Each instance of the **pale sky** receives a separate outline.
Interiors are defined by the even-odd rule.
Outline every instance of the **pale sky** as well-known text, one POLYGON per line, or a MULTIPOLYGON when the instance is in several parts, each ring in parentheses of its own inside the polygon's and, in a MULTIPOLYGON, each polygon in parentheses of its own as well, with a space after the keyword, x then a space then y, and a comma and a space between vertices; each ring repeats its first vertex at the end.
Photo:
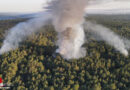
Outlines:
MULTIPOLYGON (((0 0, 0 12, 16 12, 23 13, 23 12, 25 13, 38 12, 43 10, 43 6, 44 6, 46 1, 49 1, 47 0, 0 0)), ((100 3, 96 3, 88 6, 88 9, 92 10, 96 9, 97 10, 110 10, 114 9, 112 10, 116 9, 129 11, 130 9, 130 0, 101 0, 105 2, 100 3)))

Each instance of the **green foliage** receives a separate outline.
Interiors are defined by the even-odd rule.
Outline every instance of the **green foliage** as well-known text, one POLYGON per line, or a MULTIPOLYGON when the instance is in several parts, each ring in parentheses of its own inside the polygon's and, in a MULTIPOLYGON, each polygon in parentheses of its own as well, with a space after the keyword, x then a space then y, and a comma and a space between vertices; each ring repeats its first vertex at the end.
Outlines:
MULTIPOLYGON (((11 83, 14 87, 11 88, 14 90, 129 90, 130 88, 130 57, 125 57, 108 45, 103 42, 98 42, 93 38, 88 38, 90 39, 89 43, 84 44, 84 46, 87 50, 87 56, 78 60, 73 60, 69 61, 65 60, 58 54, 54 57, 52 56, 56 49, 55 42, 57 38, 52 26, 47 26, 43 28, 46 31, 31 35, 26 41, 22 42, 19 48, 18 49, 2 55, 0 57, 0 77, 4 78, 4 83, 11 83)), ((130 37, 130 22, 126 22, 124 21, 120 22, 114 21, 109 22, 109 21, 102 19, 102 21, 96 21, 103 24, 113 29, 118 34, 126 37, 130 37), (126 23, 125 25, 123 24, 126 23)), ((8 20, 4 21, 0 21, 0 45, 2 45, 2 42, 4 38, 4 34, 6 29, 10 28, 19 22, 23 21, 25 20, 8 20)))

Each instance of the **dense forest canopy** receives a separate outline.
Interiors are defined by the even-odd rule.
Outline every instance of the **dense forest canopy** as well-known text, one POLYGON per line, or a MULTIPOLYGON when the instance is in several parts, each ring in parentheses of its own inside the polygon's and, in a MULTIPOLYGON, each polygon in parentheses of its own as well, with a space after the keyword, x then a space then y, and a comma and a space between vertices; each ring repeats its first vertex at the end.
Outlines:
MULTIPOLYGON (((94 38, 88 36, 89 40, 83 46, 86 48, 87 52, 86 57, 78 59, 79 60, 74 59, 69 61, 65 60, 58 54, 55 54, 55 50, 56 50, 57 46, 55 46, 55 41, 57 40, 56 33, 51 25, 49 25, 42 28, 40 33, 37 33, 30 36, 23 42, 21 43, 20 47, 13 51, 0 55, 0 75, 3 79, 4 83, 9 83, 12 85, 11 89, 16 90, 51 90, 129 90, 130 88, 130 56, 126 57, 125 57, 113 48, 102 41, 97 42, 94 38)), ((86 20, 91 20, 104 25, 110 28, 115 32, 123 37, 125 37, 130 38, 130 21, 122 19, 115 19, 111 18, 114 16, 98 16, 92 15, 94 16, 88 17, 87 16, 86 20)), ((5 36, 8 31, 8 29, 20 22, 26 21, 28 19, 18 19, 14 20, 1 20, 0 23, 0 47, 2 44, 2 42, 5 36)))

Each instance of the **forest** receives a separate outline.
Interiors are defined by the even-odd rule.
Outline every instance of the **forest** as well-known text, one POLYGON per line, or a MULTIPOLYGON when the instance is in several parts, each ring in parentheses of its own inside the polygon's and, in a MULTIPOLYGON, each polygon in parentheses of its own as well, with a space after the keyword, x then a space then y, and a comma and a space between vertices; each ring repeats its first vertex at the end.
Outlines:
MULTIPOLYGON (((57 47, 55 44, 56 39, 57 41, 56 33, 51 25, 47 25, 41 29, 41 32, 33 34, 30 36, 20 44, 20 47, 15 50, 9 52, 2 55, 0 55, 0 76, 3 80, 3 83, 10 84, 11 84, 11 90, 130 90, 130 55, 127 57, 124 56, 117 51, 111 46, 102 41, 96 41, 94 38, 90 37, 88 42, 87 42, 82 46, 86 48, 87 52, 86 57, 78 59, 73 59, 68 61, 63 59, 58 53, 54 58, 53 54, 54 54, 57 47)), ((112 18, 117 16, 103 16, 91 15, 86 18, 86 20, 89 20, 94 21, 100 24, 102 24, 110 28, 119 35, 123 37, 130 38, 130 21, 126 19, 120 19, 119 15, 118 18, 112 18)), ((19 23, 27 20, 29 19, 17 19, 13 20, 1 20, 0 23, 0 46, 2 46, 3 41, 9 29, 19 23)))

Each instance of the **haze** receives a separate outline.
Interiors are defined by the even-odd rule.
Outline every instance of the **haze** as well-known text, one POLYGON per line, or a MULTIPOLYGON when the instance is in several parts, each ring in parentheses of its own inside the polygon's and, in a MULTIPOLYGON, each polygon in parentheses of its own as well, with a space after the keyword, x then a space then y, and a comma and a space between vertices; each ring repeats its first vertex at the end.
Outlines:
MULTIPOLYGON (((50 1, 48 0, 0 0, 0 12, 13 12, 22 13, 26 13, 39 12, 43 10, 43 6, 45 5, 47 1, 50 1)), ((102 13, 107 11, 112 12, 121 12, 130 13, 130 0, 101 0, 103 1, 101 4, 101 2, 95 5, 95 4, 90 5, 88 6, 89 12, 93 12, 91 13, 98 11, 98 9, 101 13, 102 11, 102 13)), ((100 12, 96 12, 98 13, 100 12)))

